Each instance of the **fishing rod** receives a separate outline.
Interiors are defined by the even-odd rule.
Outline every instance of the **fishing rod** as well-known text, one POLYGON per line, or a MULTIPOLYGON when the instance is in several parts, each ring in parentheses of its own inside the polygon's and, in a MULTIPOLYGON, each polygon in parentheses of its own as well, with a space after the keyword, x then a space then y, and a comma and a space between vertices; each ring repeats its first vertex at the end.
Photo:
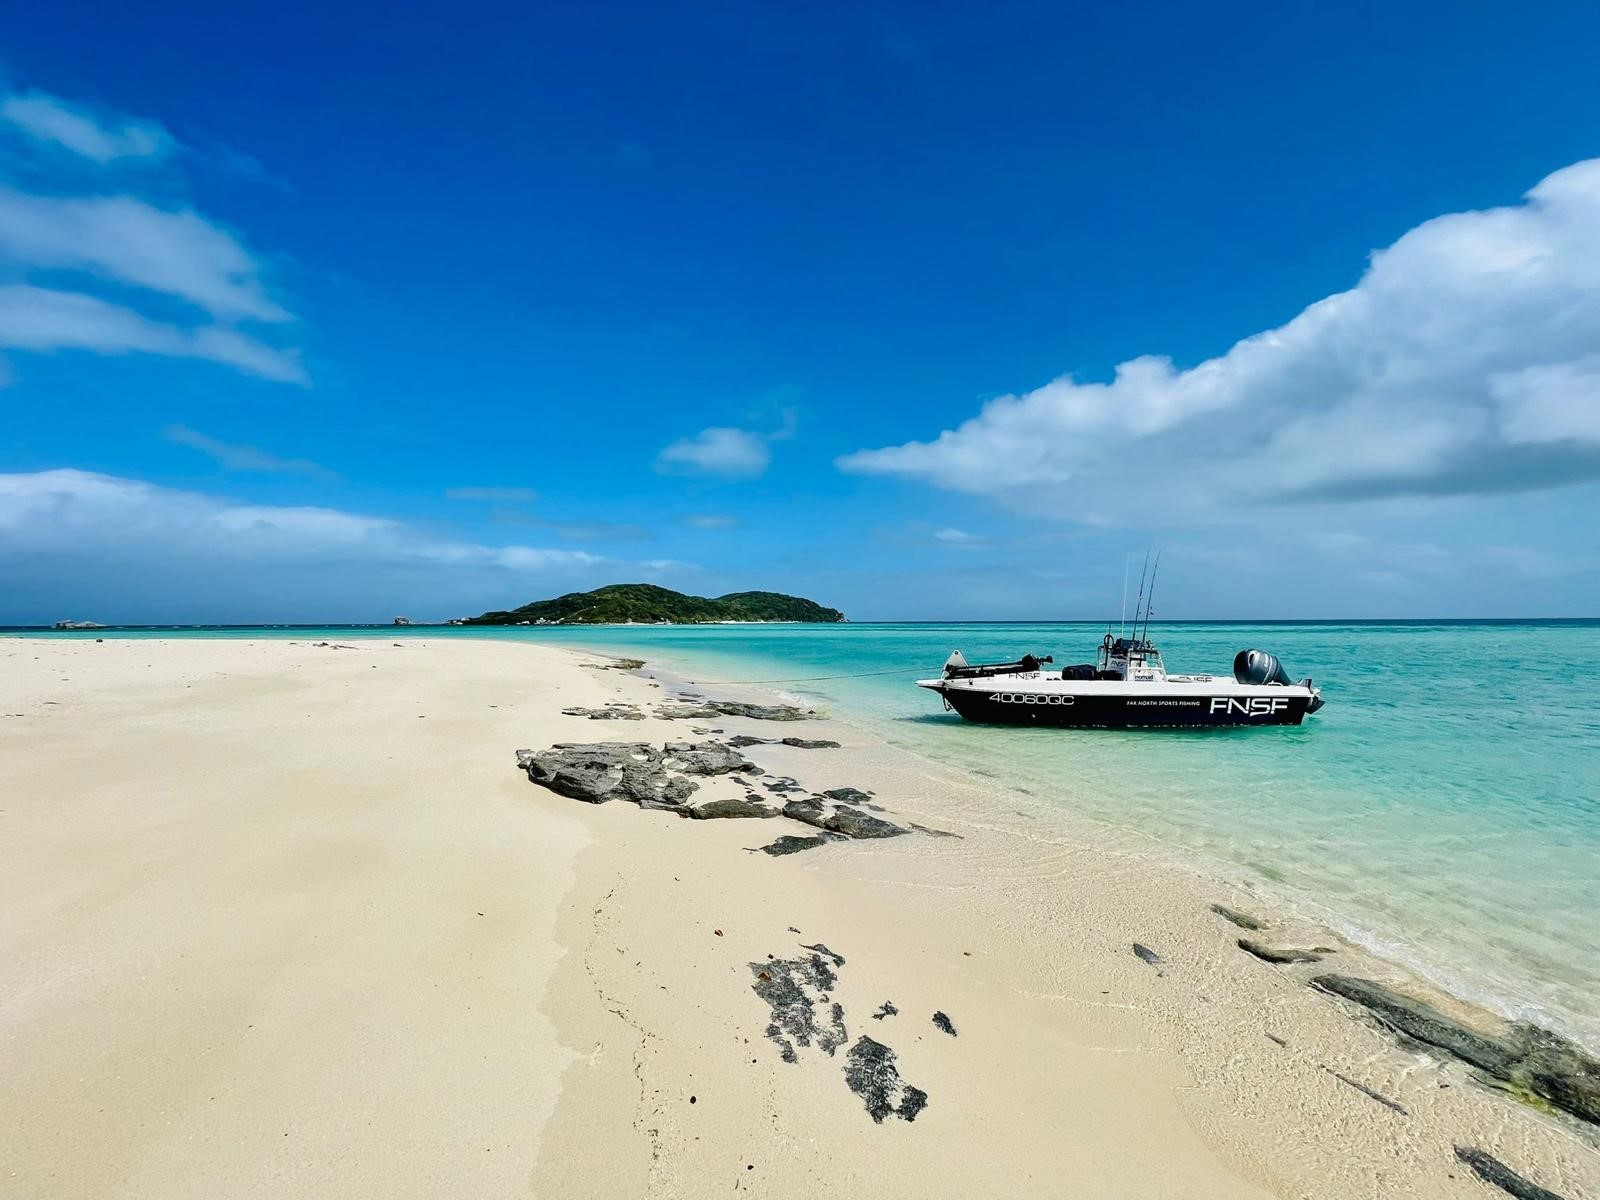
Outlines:
POLYGON ((1147 641, 1150 618, 1152 613, 1154 591, 1156 579, 1159 569, 1161 551, 1158 549, 1151 576, 1150 589, 1150 596, 1146 605, 1144 633, 1140 638, 1141 641, 1147 641))
POLYGON ((1147 550, 1142 569, 1138 596, 1136 600, 1134 625, 1136 636, 1140 618, 1140 609, 1144 599, 1145 581, 1149 566, 1150 555, 1147 550))

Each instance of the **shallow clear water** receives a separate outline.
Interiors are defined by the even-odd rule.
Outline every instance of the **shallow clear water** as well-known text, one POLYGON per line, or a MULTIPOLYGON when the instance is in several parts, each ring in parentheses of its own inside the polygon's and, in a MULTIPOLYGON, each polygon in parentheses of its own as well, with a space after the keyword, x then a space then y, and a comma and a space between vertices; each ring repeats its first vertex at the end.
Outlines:
MULTIPOLYGON (((1554 1024, 1600 1047, 1600 621, 1468 624, 1162 624, 1154 633, 1171 670, 1228 672, 1234 652, 1249 645, 1278 653, 1293 677, 1315 676, 1329 704, 1301 727, 1185 732, 1072 731, 975 726, 942 711, 937 696, 910 686, 958 647, 974 662, 1053 652, 1058 663, 1089 661, 1103 625, 852 625, 368 630, 381 636, 467 636, 555 642, 631 653, 704 682, 758 682, 823 701, 905 747, 1027 790, 1041 801, 1147 834, 1205 857, 1213 868, 1321 910, 1353 935, 1423 970, 1448 987, 1517 1015, 1554 1024)), ((227 630, 225 636, 352 637, 363 630, 227 630)))

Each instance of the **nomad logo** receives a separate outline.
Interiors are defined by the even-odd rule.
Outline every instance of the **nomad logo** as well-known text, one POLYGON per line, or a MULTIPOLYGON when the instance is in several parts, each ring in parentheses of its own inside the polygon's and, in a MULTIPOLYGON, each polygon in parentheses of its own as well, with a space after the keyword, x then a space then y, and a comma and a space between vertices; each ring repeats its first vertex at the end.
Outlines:
POLYGON ((1210 710, 1211 714, 1224 713, 1237 713, 1249 716, 1262 716, 1286 711, 1290 703, 1287 698, 1256 697, 1247 699, 1241 699, 1222 697, 1213 697, 1210 701, 1210 710))

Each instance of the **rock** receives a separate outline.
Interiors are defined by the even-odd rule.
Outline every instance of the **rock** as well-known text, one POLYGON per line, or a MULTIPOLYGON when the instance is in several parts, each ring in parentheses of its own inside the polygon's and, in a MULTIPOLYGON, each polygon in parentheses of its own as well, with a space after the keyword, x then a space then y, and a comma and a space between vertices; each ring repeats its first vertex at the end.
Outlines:
POLYGON ((957 1031, 949 1017, 941 1011, 935 1011, 932 1017, 932 1022, 936 1028, 952 1037, 958 1036, 957 1031))
POLYGON ((738 772, 754 772, 754 766, 733 748, 714 741, 697 743, 667 743, 664 750, 663 767, 693 775, 712 776, 738 772))
POLYGON ((772 744, 772 739, 740 734, 727 738, 727 744, 737 748, 745 748, 750 746, 772 744))
POLYGON ((1442 1050, 1479 1069, 1492 1082, 1498 1082, 1511 1092, 1530 1095, 1591 1123, 1600 1124, 1600 1062, 1566 1039, 1550 1031, 1524 1023, 1513 1024, 1504 1035, 1493 1036, 1474 1030, 1427 1004, 1374 981, 1332 974, 1314 977, 1309 985, 1362 1006, 1385 1026, 1411 1040, 1442 1050))
POLYGON ((1316 976, 1310 982, 1310 986, 1351 1001, 1365 1008, 1387 1026, 1417 1041, 1443 1049, 1498 1078, 1506 1078, 1519 1056, 1510 1045, 1467 1028, 1423 1002, 1413 999, 1374 981, 1334 974, 1316 976))
POLYGON ((1502 1162, 1481 1149, 1456 1145, 1454 1149, 1455 1157, 1470 1168, 1482 1180, 1501 1189, 1519 1200, 1565 1200, 1562 1196, 1535 1184, 1518 1174, 1502 1162))
POLYGON ((668 720, 713 720, 722 715, 708 706, 703 705, 663 703, 657 706, 656 713, 658 718, 668 720))
POLYGON ((815 1047, 831 1057, 847 1038, 841 1004, 824 1000, 838 984, 834 968, 844 961, 824 947, 814 949, 807 955, 789 959, 772 959, 748 964, 754 977, 753 990, 769 1006, 771 1019, 765 1031, 767 1037, 779 1047, 783 1062, 798 1062, 798 1049, 815 1047))
POLYGON ((845 1079, 851 1090, 861 1097, 872 1120, 880 1124, 890 1115, 911 1122, 927 1104, 928 1098, 925 1092, 901 1080, 895 1063, 896 1053, 888 1047, 863 1034, 849 1050, 845 1070, 845 1079))
POLYGON ((780 815, 776 810, 743 798, 720 798, 686 810, 687 814, 694 819, 748 818, 772 818, 780 815))
POLYGON ((772 856, 783 856, 819 847, 833 841, 847 840, 841 835, 824 832, 814 836, 792 835, 783 835, 770 844, 760 847, 760 850, 772 856))
POLYGON ((594 804, 624 798, 647 808, 675 808, 696 789, 690 781, 674 779, 665 768, 666 755, 645 743, 606 743, 584 744, 562 743, 542 752, 518 751, 517 760, 533 782, 566 796, 594 804))
POLYGON ((1211 911, 1238 927, 1248 930, 1255 931, 1263 929, 1263 923, 1256 918, 1218 903, 1212 903, 1209 907, 1211 911))
POLYGON ((774 721, 796 721, 813 719, 813 713, 793 705, 767 705, 728 701, 708 701, 707 705, 717 715, 774 721))
POLYGON ((865 813, 842 807, 827 812, 817 797, 789 800, 783 807, 783 815, 820 829, 859 839, 892 837, 907 833, 906 829, 865 813))
MULTIPOLYGON (((668 780, 662 787, 662 798, 666 806, 676 807, 685 801, 698 790, 699 785, 693 781, 682 777, 675 777, 668 780)), ((654 807, 656 806, 641 801, 641 807, 654 807)))
POLYGON ((778 740, 782 745, 809 750, 822 749, 842 748, 840 742, 824 739, 805 739, 797 737, 785 737, 778 740))
POLYGON ((622 704, 612 704, 598 708, 590 708, 577 706, 561 709, 563 715, 585 717, 592 720, 644 720, 644 713, 635 707, 622 704))
POLYGON ((797 781, 790 777, 778 777, 764 783, 763 786, 776 793, 788 794, 804 792, 805 789, 800 786, 797 781))
POLYGON ((1276 964, 1308 963, 1321 961, 1322 955, 1310 949, 1287 947, 1274 947, 1266 945, 1258 940, 1242 937, 1237 940, 1238 947, 1266 962, 1276 964))
POLYGON ((898 1015, 898 1008, 890 1001, 886 1001, 881 1005, 880 1009, 872 1014, 872 1019, 882 1020, 889 1016, 898 1015))
POLYGON ((822 792, 821 795, 843 804, 868 805, 872 799, 873 793, 867 792, 851 787, 843 787, 822 792))
POLYGON ((871 815, 844 808, 836 808, 833 813, 822 820, 821 827, 854 839, 886 838, 906 834, 909 830, 871 815))
POLYGON ((1148 947, 1138 943, 1132 943, 1132 952, 1139 960, 1153 967, 1158 967, 1164 963, 1160 955, 1148 947))

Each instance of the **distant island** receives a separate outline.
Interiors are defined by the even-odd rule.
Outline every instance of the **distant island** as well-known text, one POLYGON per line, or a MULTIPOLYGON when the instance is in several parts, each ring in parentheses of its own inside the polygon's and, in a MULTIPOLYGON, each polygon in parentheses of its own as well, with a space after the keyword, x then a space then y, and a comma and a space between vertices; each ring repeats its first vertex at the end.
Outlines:
POLYGON ((569 593, 552 599, 537 601, 509 611, 493 611, 454 622, 465 625, 690 624, 733 622, 788 622, 839 623, 845 621, 844 613, 804 598, 763 591, 736 592, 713 598, 693 596, 649 584, 616 584, 585 592, 569 593))

